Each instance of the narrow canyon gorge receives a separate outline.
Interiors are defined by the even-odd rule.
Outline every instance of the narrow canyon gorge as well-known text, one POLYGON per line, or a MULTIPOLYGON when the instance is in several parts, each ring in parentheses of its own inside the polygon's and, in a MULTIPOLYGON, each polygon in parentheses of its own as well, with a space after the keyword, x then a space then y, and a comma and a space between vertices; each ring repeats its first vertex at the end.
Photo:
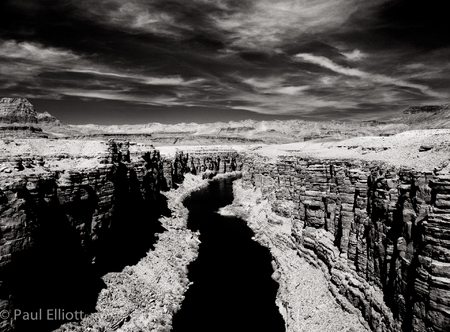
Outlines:
POLYGON ((59 331, 170 331, 184 331, 197 319, 210 324, 219 310, 229 315, 229 322, 215 322, 229 328, 238 313, 252 313, 253 307, 270 301, 274 308, 261 309, 258 314, 273 318, 259 330, 314 331, 450 331, 450 175, 436 171, 418 171, 381 162, 352 159, 315 159, 290 155, 268 158, 251 149, 227 150, 212 147, 165 154, 151 147, 123 141, 110 141, 96 144, 95 157, 84 155, 80 140, 70 143, 80 146, 78 155, 40 155, 32 153, 25 157, 5 157, 1 161, 10 171, 0 173, 0 277, 0 310, 11 314, 0 319, 0 331, 54 330, 59 331), (83 312, 81 319, 28 319, 23 313, 54 308, 83 312), (193 207, 196 195, 201 195, 204 207, 193 207), (85 167, 67 167, 77 159, 82 159, 85 167), (245 221, 250 229, 233 230, 233 222, 246 228, 245 221), (233 305, 232 290, 242 294, 233 305), (191 223, 196 214, 203 225, 191 223), (198 308, 194 301, 202 301, 202 295, 204 309, 198 308), (208 296, 218 303, 209 303, 208 296))
POLYGON ((188 278, 193 284, 186 293, 186 298, 182 304, 182 308, 174 317, 173 332, 190 331, 249 331, 253 330, 266 331, 284 331, 284 322, 275 303, 278 285, 271 277, 273 271, 271 263, 272 259, 269 251, 251 239, 255 234, 249 229, 244 220, 233 216, 225 216, 216 212, 221 208, 233 202, 233 176, 212 181, 208 186, 193 194, 185 200, 185 205, 189 211, 188 228, 194 231, 200 231, 200 243, 198 259, 190 264, 188 278))

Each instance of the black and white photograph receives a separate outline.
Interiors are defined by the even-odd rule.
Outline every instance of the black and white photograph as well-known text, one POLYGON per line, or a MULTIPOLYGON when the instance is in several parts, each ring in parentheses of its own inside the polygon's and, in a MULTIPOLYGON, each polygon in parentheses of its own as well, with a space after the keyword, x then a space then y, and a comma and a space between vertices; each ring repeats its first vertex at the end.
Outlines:
POLYGON ((0 0, 0 332, 450 332, 450 26, 447 2, 437 0, 0 0))

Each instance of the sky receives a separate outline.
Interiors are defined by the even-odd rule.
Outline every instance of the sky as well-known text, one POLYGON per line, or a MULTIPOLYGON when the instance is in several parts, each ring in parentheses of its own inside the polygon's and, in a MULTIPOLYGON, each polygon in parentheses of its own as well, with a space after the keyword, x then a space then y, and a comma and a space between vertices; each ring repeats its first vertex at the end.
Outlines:
POLYGON ((129 124, 156 122, 164 123, 286 119, 323 120, 361 120, 388 119, 411 106, 448 103, 450 99, 450 36, 445 1, 388 0, 132 0, 0 0, 0 97, 27 97, 39 112, 48 111, 64 123, 129 124))

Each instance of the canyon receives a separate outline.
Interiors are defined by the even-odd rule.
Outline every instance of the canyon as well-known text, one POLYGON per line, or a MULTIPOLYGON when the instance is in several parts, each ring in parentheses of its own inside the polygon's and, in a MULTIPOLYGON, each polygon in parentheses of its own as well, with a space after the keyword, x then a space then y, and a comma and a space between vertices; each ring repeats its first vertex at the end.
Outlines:
MULTIPOLYGON (((275 302, 284 321, 286 331, 450 331, 450 179, 448 142, 450 133, 447 129, 406 131, 387 136, 349 137, 324 137, 288 144, 253 141, 243 144, 216 138, 217 145, 197 146, 152 142, 149 136, 129 142, 129 136, 75 136, 59 138, 54 128, 61 126, 45 120, 40 126, 47 138, 26 131, 18 139, 9 127, 0 141, 0 320, 0 331, 52 330, 57 331, 170 331, 175 313, 183 311, 183 303, 190 290, 189 267, 199 256, 201 232, 188 228, 189 210, 182 204, 192 193, 223 177, 242 176, 233 182, 233 202, 216 213, 243 219, 254 233, 253 240, 270 251, 273 280, 278 284, 275 302), (22 313, 53 309, 84 313, 80 318, 29 320, 22 313)), ((19 104, 19 111, 30 107, 24 100, 8 100, 8 104, 19 104)), ((447 109, 432 109, 431 117, 447 109)), ((23 111, 26 123, 34 117, 23 111)), ((418 114, 415 108, 407 114, 418 114)))
MULTIPOLYGON (((185 173, 203 173, 206 179, 216 174, 236 171, 240 167, 239 160, 228 152, 216 153, 213 160, 198 151, 198 156, 179 153, 172 159, 161 157, 159 151, 148 147, 130 146, 128 142, 110 142, 99 142, 94 147, 104 147, 100 158, 77 154, 77 158, 85 161, 82 167, 67 169, 69 165, 73 165, 73 156, 65 155, 27 156, 27 158, 9 157, 3 158, 0 176, 1 204, 1 249, 2 285, 1 309, 10 312, 32 312, 37 310, 63 307, 67 310, 81 310, 92 313, 95 300, 89 298, 105 286, 98 276, 110 271, 119 271, 129 265, 134 265, 143 258, 155 241, 154 232, 162 233, 157 244, 166 255, 166 243, 183 253, 181 267, 173 266, 173 272, 181 285, 170 284, 169 288, 177 286, 176 292, 186 286, 183 265, 195 257, 196 235, 181 226, 186 220, 178 215, 185 213, 179 202, 170 201, 160 193, 176 187, 183 183, 185 173), (162 232, 167 229, 174 229, 170 236, 162 232), (185 246, 177 247, 184 242, 185 246)), ((16 327, 20 330, 43 325, 43 328, 55 328, 50 321, 27 322, 25 318, 16 322, 11 316, 1 322, 2 331, 16 327)), ((109 323, 122 314, 115 313, 105 318, 106 313, 102 312, 103 318, 88 318, 96 326, 109 323)), ((160 257, 154 256, 152 262, 145 265, 147 269, 160 257)), ((158 282, 170 283, 159 275, 158 282)), ((161 267, 160 275, 166 273, 167 267, 161 267)), ((206 180, 201 178, 196 181, 204 185, 206 180)), ((163 290, 157 289, 158 294, 166 295, 163 290)), ((79 143, 77 151, 84 153, 79 143)), ((149 291, 145 285, 138 289, 149 291)), ((144 305, 146 301, 139 301, 139 306, 144 305)), ((135 273, 147 275, 143 270, 135 273)), ((178 188, 177 197, 183 191, 178 188)), ((161 264, 171 264, 170 260, 161 264)))

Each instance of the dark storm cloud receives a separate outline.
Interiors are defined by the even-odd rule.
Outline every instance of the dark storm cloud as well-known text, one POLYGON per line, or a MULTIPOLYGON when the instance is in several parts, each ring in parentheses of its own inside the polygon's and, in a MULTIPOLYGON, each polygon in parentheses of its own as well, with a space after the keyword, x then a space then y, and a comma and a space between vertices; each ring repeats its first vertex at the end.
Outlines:
POLYGON ((210 110, 230 110, 230 119, 236 118, 239 110, 282 116, 290 114, 312 118, 348 118, 363 119, 394 112, 415 104, 448 102, 450 38, 445 32, 445 13, 438 2, 405 1, 319 0, 244 0, 134 0, 125 2, 121 0, 70 0, 58 1, 5 0, 0 5, 0 87, 2 95, 23 96, 37 100, 46 99, 67 101, 75 99, 125 102, 130 109, 148 106, 149 112, 155 112, 155 107, 164 107, 166 112, 189 106, 195 119, 195 110, 210 110))

